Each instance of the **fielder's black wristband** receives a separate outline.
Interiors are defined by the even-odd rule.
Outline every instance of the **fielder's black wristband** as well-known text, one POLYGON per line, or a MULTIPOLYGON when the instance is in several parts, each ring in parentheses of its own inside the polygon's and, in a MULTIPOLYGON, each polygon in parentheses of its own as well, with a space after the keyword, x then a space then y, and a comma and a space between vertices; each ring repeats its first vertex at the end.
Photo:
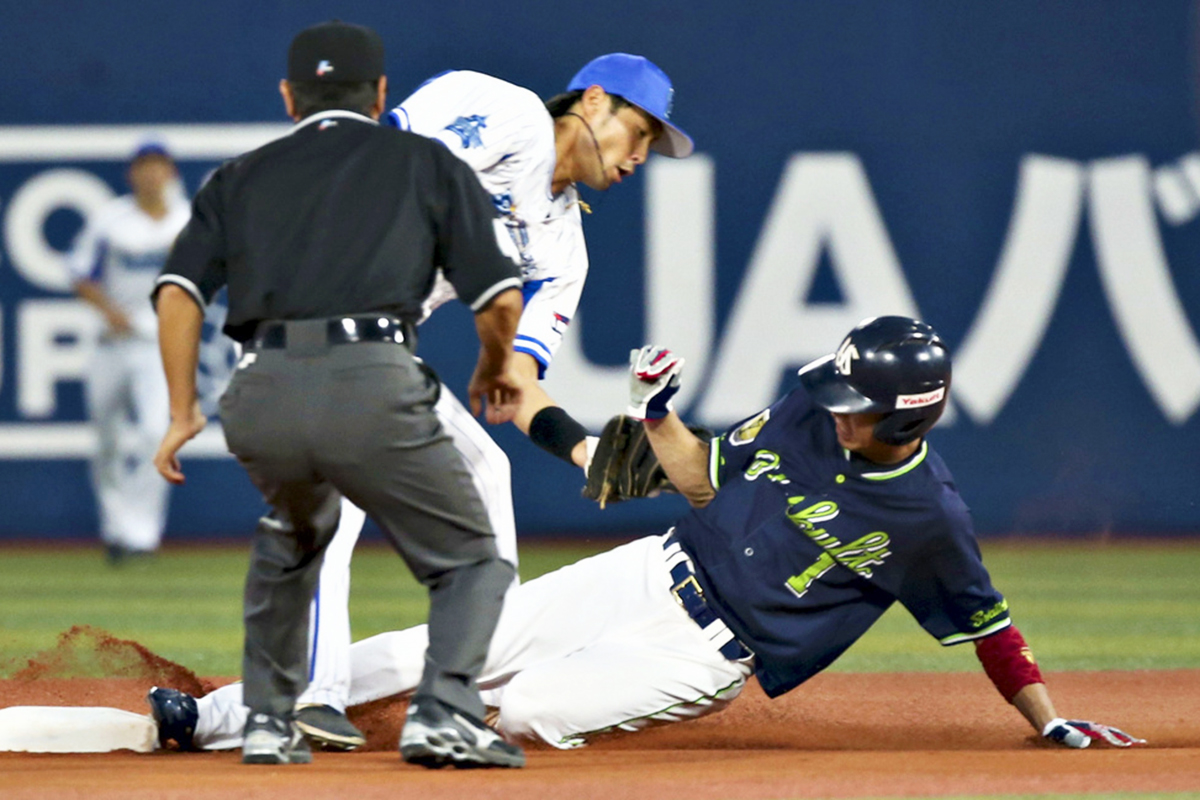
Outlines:
POLYGON ((548 406, 537 413, 531 421, 529 429, 529 438, 536 445, 574 466, 572 452, 575 446, 587 437, 586 429, 559 406, 548 406))

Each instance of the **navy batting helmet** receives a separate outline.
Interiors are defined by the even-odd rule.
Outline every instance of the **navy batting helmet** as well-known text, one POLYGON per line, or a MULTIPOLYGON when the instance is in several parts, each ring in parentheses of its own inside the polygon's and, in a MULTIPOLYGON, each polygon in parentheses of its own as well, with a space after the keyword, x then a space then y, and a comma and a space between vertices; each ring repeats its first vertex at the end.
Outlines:
POLYGON ((907 317, 884 316, 866 319, 852 330, 835 353, 813 361, 799 371, 801 382, 817 404, 834 413, 865 413, 880 412, 885 415, 874 427, 874 438, 888 445, 902 445, 913 441, 930 430, 945 410, 951 378, 951 361, 948 349, 930 325, 907 317))

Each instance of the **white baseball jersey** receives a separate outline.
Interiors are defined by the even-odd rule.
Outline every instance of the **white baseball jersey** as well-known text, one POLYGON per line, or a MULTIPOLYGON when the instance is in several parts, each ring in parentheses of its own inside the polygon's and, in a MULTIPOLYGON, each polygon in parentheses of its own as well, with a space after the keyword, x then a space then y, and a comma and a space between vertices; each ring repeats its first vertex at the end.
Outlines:
MULTIPOLYGON (((554 123, 541 100, 531 91, 491 76, 469 71, 445 72, 426 82, 388 116, 393 125, 439 141, 472 168, 496 205, 520 254, 525 308, 520 320, 514 350, 532 355, 539 363, 539 375, 543 374, 561 343, 566 328, 577 309, 588 267, 577 189, 572 185, 555 197, 550 190, 556 159, 554 123)), ((448 282, 440 279, 427 304, 429 311, 455 296, 448 282)))
POLYGON ((132 194, 118 197, 92 215, 77 239, 66 264, 73 281, 90 280, 96 282, 113 302, 129 319, 138 338, 157 339, 157 321, 150 297, 171 245, 190 217, 189 204, 183 196, 168 192, 168 213, 161 219, 153 219, 138 207, 132 194))

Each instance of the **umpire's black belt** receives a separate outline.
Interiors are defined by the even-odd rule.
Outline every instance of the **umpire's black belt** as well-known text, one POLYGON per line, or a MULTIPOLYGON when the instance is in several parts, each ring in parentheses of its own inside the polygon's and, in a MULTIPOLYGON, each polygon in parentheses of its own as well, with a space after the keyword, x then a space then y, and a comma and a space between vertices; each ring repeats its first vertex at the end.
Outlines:
MULTIPOLYGON (((414 326, 397 318, 385 315, 357 315, 324 319, 326 343, 333 345, 364 343, 390 343, 407 345, 412 351, 416 339, 414 326)), ((288 347, 288 321, 266 321, 259 324, 252 339, 245 343, 251 349, 284 349, 288 347)))
POLYGON ((704 632, 709 633, 714 642, 727 638, 719 647, 719 652, 727 659, 736 661, 751 657, 753 653, 745 646, 710 607, 697 580, 689 557, 684 553, 677 537, 673 533, 666 538, 663 547, 667 554, 672 584, 671 593, 689 615, 704 632))

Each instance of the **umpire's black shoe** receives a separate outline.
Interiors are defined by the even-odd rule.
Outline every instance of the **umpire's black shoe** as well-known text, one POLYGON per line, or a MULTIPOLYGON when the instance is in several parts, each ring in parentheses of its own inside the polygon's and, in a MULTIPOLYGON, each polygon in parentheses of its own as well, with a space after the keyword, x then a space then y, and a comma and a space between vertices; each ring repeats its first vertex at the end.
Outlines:
POLYGON ((317 704, 308 704, 297 708, 295 722, 296 727, 315 745, 329 750, 350 751, 366 743, 365 735, 347 719, 346 715, 329 705, 317 704))
POLYGON ((158 739, 160 747, 165 748, 172 739, 180 750, 188 751, 196 749, 193 741, 193 737, 198 720, 198 710, 195 698, 188 694, 174 689, 153 687, 146 696, 152 716, 158 727, 158 739))
POLYGON ((245 726, 242 751, 244 764, 266 764, 270 765, 293 764, 308 764, 312 762, 312 753, 308 743, 292 722, 263 713, 251 713, 245 726))
POLYGON ((520 747, 504 741, 496 731, 475 717, 431 698, 423 698, 410 704, 406 722, 400 738, 400 754, 405 761, 430 768, 439 768, 449 765, 459 768, 488 767, 524 767, 525 757, 520 747))

